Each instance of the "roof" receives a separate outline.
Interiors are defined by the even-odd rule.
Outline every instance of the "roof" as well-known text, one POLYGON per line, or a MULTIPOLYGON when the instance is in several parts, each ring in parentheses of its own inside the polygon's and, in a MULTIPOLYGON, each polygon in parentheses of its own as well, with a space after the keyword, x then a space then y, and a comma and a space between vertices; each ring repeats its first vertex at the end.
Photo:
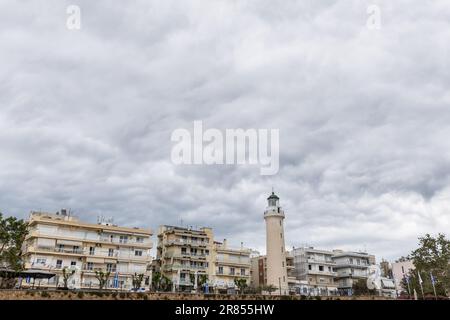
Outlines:
POLYGON ((274 192, 272 192, 272 193, 267 199, 267 200, 274 199, 279 200, 279 197, 278 196, 274 194, 274 192))

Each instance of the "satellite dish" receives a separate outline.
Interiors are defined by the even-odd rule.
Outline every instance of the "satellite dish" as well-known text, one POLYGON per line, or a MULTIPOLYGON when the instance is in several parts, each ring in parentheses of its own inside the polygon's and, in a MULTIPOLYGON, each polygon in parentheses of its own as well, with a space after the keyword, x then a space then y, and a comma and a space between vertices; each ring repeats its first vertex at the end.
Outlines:
POLYGON ((381 272, 379 266, 375 265, 371 265, 370 267, 369 265, 368 271, 367 286, 369 290, 378 290, 382 289, 381 282, 381 272))

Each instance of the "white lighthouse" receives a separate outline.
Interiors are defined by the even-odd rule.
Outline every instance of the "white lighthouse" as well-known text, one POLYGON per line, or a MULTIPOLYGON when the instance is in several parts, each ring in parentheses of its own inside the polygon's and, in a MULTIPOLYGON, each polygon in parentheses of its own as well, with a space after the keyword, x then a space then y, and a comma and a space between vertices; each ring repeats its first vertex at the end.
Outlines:
POLYGON ((287 272, 284 233, 283 221, 285 217, 284 212, 279 204, 279 197, 272 193, 268 198, 268 205, 264 213, 264 218, 266 222, 266 244, 267 266, 267 285, 274 285, 277 289, 276 294, 288 294, 287 272))

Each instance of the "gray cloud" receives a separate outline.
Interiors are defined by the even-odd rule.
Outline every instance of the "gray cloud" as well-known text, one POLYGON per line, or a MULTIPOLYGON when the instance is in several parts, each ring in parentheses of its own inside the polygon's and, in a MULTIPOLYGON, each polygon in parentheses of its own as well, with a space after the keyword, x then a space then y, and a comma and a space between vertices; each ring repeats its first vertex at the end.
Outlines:
POLYGON ((274 185, 286 210, 287 246, 307 244, 328 248, 367 249, 380 257, 393 258, 408 253, 415 245, 417 236, 427 233, 445 232, 450 226, 448 208, 450 203, 449 170, 450 103, 449 28, 450 6, 446 0, 410 5, 409 1, 373 1, 381 7, 382 30, 366 29, 367 7, 372 1, 219 1, 135 1, 128 3, 113 1, 78 1, 82 15, 82 30, 70 31, 65 28, 67 1, 4 1, 0 5, 0 210, 24 218, 31 209, 55 211, 62 207, 71 207, 81 218, 95 221, 97 214, 113 216, 118 224, 156 227, 160 224, 206 225, 213 227, 218 238, 228 238, 235 246, 240 243, 263 250, 265 241, 263 214, 267 194, 274 185), (170 160, 170 132, 179 127, 192 128, 193 120, 202 120, 207 128, 280 128, 280 173, 271 177, 260 176, 258 168, 227 166, 173 166, 170 160))

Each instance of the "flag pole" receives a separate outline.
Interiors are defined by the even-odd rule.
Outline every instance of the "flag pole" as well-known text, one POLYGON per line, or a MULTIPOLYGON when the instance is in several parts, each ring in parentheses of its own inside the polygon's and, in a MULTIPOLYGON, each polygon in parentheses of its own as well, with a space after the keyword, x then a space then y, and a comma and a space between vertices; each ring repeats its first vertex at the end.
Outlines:
POLYGON ((436 301, 437 299, 437 297, 435 285, 435 280, 433 276, 431 271, 430 270, 430 275, 433 288, 435 299, 436 301))
POLYGON ((422 282, 423 283, 422 279, 420 275, 420 273, 418 270, 418 274, 419 282, 420 286, 422 295, 422 299, 424 299, 424 293, 423 286, 422 282))

